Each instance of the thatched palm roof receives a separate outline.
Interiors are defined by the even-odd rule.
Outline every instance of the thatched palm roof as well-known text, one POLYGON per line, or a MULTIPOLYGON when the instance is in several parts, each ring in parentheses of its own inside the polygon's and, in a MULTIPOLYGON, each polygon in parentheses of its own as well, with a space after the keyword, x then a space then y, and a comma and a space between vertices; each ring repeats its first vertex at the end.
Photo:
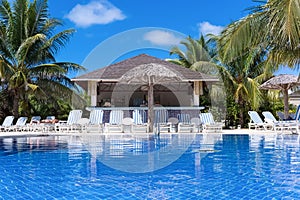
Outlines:
POLYGON ((263 83, 260 87, 262 89, 270 89, 281 90, 283 94, 284 103, 284 107, 285 119, 287 119, 289 115, 289 111, 288 94, 288 90, 294 86, 299 85, 300 85, 300 81, 299 81, 297 76, 290 74, 282 74, 277 76, 276 76, 263 83))
POLYGON ((167 61, 154 57, 144 54, 139 55, 114 64, 104 67, 77 77, 71 80, 76 81, 104 81, 118 82, 125 73, 133 69, 138 66, 148 64, 157 64, 162 65, 177 74, 182 77, 182 81, 217 81, 219 80, 215 77, 191 70, 167 61))
POLYGON ((299 81, 297 76, 296 75, 288 74, 280 74, 282 75, 275 76, 262 84, 260 87, 262 89, 271 89, 278 90, 289 89, 294 86, 296 85, 300 85, 300 81, 299 81))

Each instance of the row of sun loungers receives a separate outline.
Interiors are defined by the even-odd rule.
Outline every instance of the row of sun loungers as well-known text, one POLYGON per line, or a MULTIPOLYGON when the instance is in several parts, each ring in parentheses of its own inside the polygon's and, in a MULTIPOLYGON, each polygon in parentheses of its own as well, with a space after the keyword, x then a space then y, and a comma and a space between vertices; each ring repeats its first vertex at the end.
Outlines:
MULTIPOLYGON (((123 132, 127 131, 132 132, 147 132, 149 128, 147 122, 145 122, 145 111, 141 110, 134 110, 132 113, 132 117, 124 117, 124 112, 121 110, 111 110, 108 123, 103 123, 103 110, 99 109, 95 109, 90 112, 89 118, 82 118, 82 110, 74 110, 70 111, 67 121, 52 121, 56 118, 53 116, 49 116, 52 117, 41 121, 41 116, 32 116, 30 123, 26 123, 28 119, 27 117, 19 117, 15 125, 13 125, 14 116, 7 116, 4 121, 1 127, 1 131, 39 131, 46 132, 50 131, 63 132, 70 132, 75 131, 86 132, 90 132, 94 131, 99 132, 123 132)), ((189 114, 185 113, 181 113, 174 117, 168 118, 167 110, 164 109, 155 111, 155 121, 154 123, 156 132, 199 132, 203 130, 206 132, 211 131, 218 132, 222 131, 223 124, 215 122, 211 113, 200 113, 198 117, 191 118, 189 114)))
POLYGON ((280 131, 282 131, 281 132, 285 130, 293 132, 299 133, 300 122, 297 119, 300 117, 297 117, 299 114, 296 115, 296 118, 295 120, 290 120, 278 121, 271 112, 267 111, 262 112, 263 117, 264 115, 264 121, 256 111, 249 111, 248 113, 250 117, 250 121, 248 125, 249 129, 253 128, 256 130, 274 130, 275 132, 280 131))
MULTIPOLYGON (((28 117, 19 117, 16 123, 13 125, 14 116, 7 116, 0 127, 0 131, 36 131, 47 132, 51 131, 60 132, 70 132, 74 131, 87 132, 123 132, 127 131, 132 132, 147 132, 149 129, 148 124, 145 120, 145 111, 141 110, 133 110, 131 117, 124 117, 124 110, 110 110, 109 123, 103 123, 103 110, 99 109, 95 109, 90 112, 89 118, 82 118, 82 110, 74 110, 70 111, 67 121, 55 120, 55 116, 50 116, 43 120, 42 121, 40 116, 32 116, 30 123, 27 123, 28 117)), ((185 113, 181 113, 174 117, 168 118, 167 110, 163 109, 155 111, 155 116, 154 127, 156 133, 163 132, 201 132, 199 131, 208 132, 212 131, 215 132, 222 132, 223 123, 215 122, 212 113, 200 113, 198 117, 191 118, 189 114, 185 113)), ((253 128, 256 130, 267 130, 282 131, 286 130, 299 133, 300 122, 298 120, 278 121, 271 112, 267 111, 263 112, 264 121, 256 111, 249 111, 248 113, 250 117, 249 129, 253 128)), ((297 120, 299 117, 300 113, 296 115, 297 120)))
POLYGON ((41 118, 40 116, 33 116, 30 121, 30 123, 27 123, 28 119, 28 117, 24 117, 24 116, 18 118, 15 124, 13 124, 14 118, 14 116, 7 116, 0 127, 0 131, 41 131, 48 130, 48 128, 51 123, 54 124, 55 117, 53 116, 49 116, 44 120, 42 120, 42 122, 46 122, 45 123, 41 123, 41 118))

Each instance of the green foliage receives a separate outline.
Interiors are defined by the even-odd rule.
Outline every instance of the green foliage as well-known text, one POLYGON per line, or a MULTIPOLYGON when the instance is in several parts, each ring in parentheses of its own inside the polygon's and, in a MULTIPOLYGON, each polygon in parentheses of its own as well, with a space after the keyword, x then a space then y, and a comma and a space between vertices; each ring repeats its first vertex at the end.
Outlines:
POLYGON ((253 9, 251 14, 237 21, 230 24, 222 33, 222 37, 221 44, 222 48, 219 52, 219 54, 223 59, 232 61, 251 52, 255 49, 261 49, 266 50, 266 60, 269 64, 265 69, 265 71, 273 72, 278 69, 278 66, 283 65, 287 65, 293 68, 299 68, 300 60, 300 45, 299 47, 300 39, 300 0, 270 0, 261 4, 253 9))
POLYGON ((227 105, 227 109, 225 121, 226 122, 225 125, 226 128, 233 127, 235 127, 238 123, 239 119, 239 115, 240 111, 238 104, 236 104, 234 100, 232 95, 227 95, 226 103, 227 105))
POLYGON ((10 104, 11 100, 9 97, 8 90, 6 89, 2 89, 0 92, 0 121, 2 122, 7 115, 12 115, 11 111, 12 109, 12 105, 10 104))
MULTIPOLYGON (((209 46, 202 36, 199 40, 193 40, 190 36, 180 43, 186 47, 186 53, 177 47, 172 48, 170 54, 174 54, 178 55, 178 59, 173 62, 195 70, 210 74, 216 74, 216 71, 206 70, 205 66, 212 66, 217 69, 225 85, 227 96, 227 114, 226 118, 229 126, 234 126, 238 123, 243 126, 249 119, 247 112, 250 110, 269 110, 275 113, 283 108, 282 100, 277 96, 272 96, 267 92, 259 90, 259 86, 262 82, 271 77, 280 65, 287 65, 293 68, 299 68, 300 60, 300 0, 270 0, 268 1, 259 1, 261 4, 251 10, 253 11, 247 16, 227 26, 222 32, 220 36, 211 36, 209 41, 216 45, 209 46), (217 65, 212 63, 211 61, 219 64, 217 65), (209 55, 214 57, 211 60, 209 55)), ((200 99, 201 104, 207 105, 211 106, 211 102, 207 91, 200 99)))
MULTIPOLYGON (((226 60, 222 60, 222 58, 218 58, 222 66, 218 67, 220 73, 226 89, 226 93, 230 96, 228 100, 227 111, 234 122, 238 117, 240 126, 244 126, 246 120, 247 114, 248 109, 249 109, 248 105, 251 106, 251 110, 256 110, 259 106, 262 101, 261 92, 258 87, 260 83, 258 79, 261 75, 263 65, 259 65, 262 61, 258 60, 262 57, 253 57, 245 56, 238 59, 237 58, 234 62, 230 62, 226 60), (239 117, 235 116, 235 111, 239 111, 239 117), (233 106, 233 102, 237 105, 233 106), (256 59, 255 61, 252 59, 256 59)), ((218 46, 219 50, 223 47, 218 46)), ((221 40, 222 38, 218 39, 221 40)))
MULTIPOLYGON (((299 63, 300 23, 299 19, 300 15, 300 0, 269 0, 254 8, 249 15, 229 25, 224 29, 219 37, 215 36, 211 38, 217 42, 217 57, 214 59, 218 60, 221 66, 219 69, 224 81, 226 88, 229 88, 228 94, 232 94, 235 102, 237 103, 237 108, 233 109, 232 100, 228 102, 228 109, 229 115, 239 109, 239 120, 242 125, 248 120, 247 110, 269 110, 274 112, 279 109, 281 104, 277 96, 275 104, 268 103, 271 99, 263 92, 259 90, 259 85, 271 76, 273 72, 277 70, 279 66, 283 64, 296 68, 299 63)), ((232 118, 236 120, 235 114, 232 114, 232 118)))
MULTIPOLYGON (((218 71, 215 63, 212 62, 211 55, 214 55, 214 50, 210 49, 209 42, 205 40, 204 36, 201 36, 198 40, 194 39, 189 36, 184 40, 180 42, 185 48, 185 52, 177 46, 173 47, 170 51, 170 55, 177 55, 179 59, 169 60, 169 61, 176 64, 181 65, 184 67, 206 74, 217 75, 218 71)), ((203 83, 203 95, 200 96, 199 99, 200 104, 206 106, 208 110, 212 105, 211 100, 212 96, 218 93, 211 93, 209 86, 205 83, 203 83)))
POLYGON ((55 105, 57 101, 63 100, 68 105, 72 104, 74 94, 78 99, 78 88, 70 79, 67 75, 80 70, 84 70, 84 68, 78 64, 66 62, 56 62, 55 55, 62 48, 66 45, 75 30, 71 29, 62 31, 55 34, 57 27, 62 25, 62 22, 49 16, 47 0, 16 0, 10 4, 7 0, 0 1, 0 66, 1 89, 5 88, 10 99, 9 106, 12 107, 12 112, 16 117, 20 114, 29 115, 36 112, 32 109, 38 105, 33 105, 32 96, 33 94, 37 103, 43 103, 55 105))

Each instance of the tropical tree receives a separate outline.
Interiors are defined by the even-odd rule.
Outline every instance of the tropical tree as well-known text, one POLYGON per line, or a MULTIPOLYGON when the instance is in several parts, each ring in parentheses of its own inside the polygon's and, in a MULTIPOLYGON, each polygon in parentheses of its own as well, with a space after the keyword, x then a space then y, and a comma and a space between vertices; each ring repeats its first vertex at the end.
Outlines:
MULTIPOLYGON (((194 39, 189 36, 184 40, 179 43, 185 47, 175 46, 170 51, 170 55, 177 55, 179 59, 170 59, 169 61, 182 66, 205 74, 212 75, 215 77, 219 77, 218 65, 214 61, 212 58, 216 56, 215 40, 206 40, 203 35, 198 39, 194 39)), ((209 106, 210 111, 217 117, 217 113, 219 118, 224 118, 224 114, 226 109, 225 102, 225 96, 223 84, 221 82, 218 84, 216 83, 209 85, 205 82, 203 84, 203 94, 200 98, 201 105, 209 106)))
POLYGON ((230 51, 232 41, 231 32, 233 35, 232 28, 232 24, 226 26, 219 36, 210 35, 210 40, 216 42, 217 46, 217 54, 214 58, 215 62, 219 63, 218 68, 226 89, 227 97, 227 105, 231 107, 226 110, 233 112, 228 114, 229 121, 231 119, 239 119, 239 124, 244 126, 246 113, 249 109, 253 110, 257 110, 261 105, 265 96, 259 89, 259 86, 264 80, 272 75, 272 70, 271 63, 266 61, 266 56, 268 52, 267 48, 262 48, 262 46, 249 46, 242 52, 236 52, 236 54, 230 51), (238 114, 238 116, 234 115, 238 114))
POLYGON ((73 29, 68 29, 54 34, 56 28, 62 25, 62 21, 49 17, 47 0, 15 0, 12 4, 5 0, 0 1, 0 66, 1 92, 6 93, 12 99, 13 115, 18 116, 20 109, 26 110, 30 109, 30 98, 34 96, 36 100, 47 102, 52 99, 51 103, 56 104, 57 100, 61 99, 66 102, 70 102, 74 96, 74 92, 77 88, 67 75, 73 72, 85 69, 77 64, 66 62, 56 62, 55 55, 60 49, 66 45, 74 31, 73 29))
MULTIPOLYGON (((236 63, 236 61, 246 59, 250 64, 240 75, 251 72, 250 77, 254 78, 258 83, 270 77, 278 68, 280 66, 284 65, 293 68, 299 68, 300 58, 300 4, 300 0, 270 0, 266 1, 259 1, 261 4, 251 9, 252 12, 247 16, 237 21, 232 23, 224 29, 218 41, 218 55, 224 64, 232 63, 236 63), (252 72, 256 70, 257 66, 254 62, 257 54, 261 54, 259 61, 263 61, 258 70, 264 70, 257 74, 252 72)), ((257 109, 259 107, 255 106, 251 108, 257 109)))
MULTIPOLYGON (((229 25, 222 34, 222 38, 219 42, 221 48, 219 53, 222 57, 222 59, 230 61, 249 53, 254 49, 263 49, 267 52, 266 57, 269 64, 265 71, 273 72, 278 69, 278 66, 282 65, 286 65, 292 68, 299 68, 300 58, 300 0, 268 0, 257 6, 252 9, 252 13, 245 17, 229 25)), ((261 1, 255 0, 258 2, 263 2, 261 1)))
POLYGON ((231 113, 228 113, 228 119, 239 119, 239 123, 243 128, 245 121, 245 116, 246 112, 250 109, 258 109, 263 99, 261 92, 259 89, 260 81, 263 79, 260 77, 264 76, 264 71, 263 52, 255 52, 256 55, 245 55, 244 57, 240 57, 231 62, 226 61, 220 59, 221 65, 218 66, 219 71, 225 86, 227 95, 227 104, 232 107, 228 111, 232 110, 236 114, 239 116, 231 116, 231 113), (231 102, 234 101, 237 105, 237 107, 231 105, 235 105, 231 102))
POLYGON ((179 43, 184 46, 186 51, 184 51, 178 46, 173 47, 170 51, 170 55, 177 55, 179 59, 175 59, 169 60, 169 61, 193 70, 208 74, 215 74, 215 67, 212 62, 211 64, 211 59, 215 54, 214 49, 210 48, 208 43, 205 39, 203 35, 202 34, 199 40, 194 39, 189 36, 184 40, 179 43))

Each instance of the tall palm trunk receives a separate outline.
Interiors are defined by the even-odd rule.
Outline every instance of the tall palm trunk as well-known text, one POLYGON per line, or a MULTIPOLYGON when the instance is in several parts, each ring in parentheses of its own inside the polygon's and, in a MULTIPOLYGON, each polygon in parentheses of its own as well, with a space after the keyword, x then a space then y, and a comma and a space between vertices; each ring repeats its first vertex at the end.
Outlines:
POLYGON ((283 92, 284 106, 284 115, 285 119, 288 119, 289 115, 289 109, 288 94, 288 89, 284 89, 283 92))
POLYGON ((240 98, 238 101, 239 109, 239 125, 241 125, 241 127, 244 127, 244 110, 245 104, 244 100, 240 98))
POLYGON ((19 104, 20 96, 19 91, 18 89, 14 89, 13 92, 13 98, 14 96, 13 101, 13 111, 12 111, 14 116, 17 117, 19 116, 19 104))

